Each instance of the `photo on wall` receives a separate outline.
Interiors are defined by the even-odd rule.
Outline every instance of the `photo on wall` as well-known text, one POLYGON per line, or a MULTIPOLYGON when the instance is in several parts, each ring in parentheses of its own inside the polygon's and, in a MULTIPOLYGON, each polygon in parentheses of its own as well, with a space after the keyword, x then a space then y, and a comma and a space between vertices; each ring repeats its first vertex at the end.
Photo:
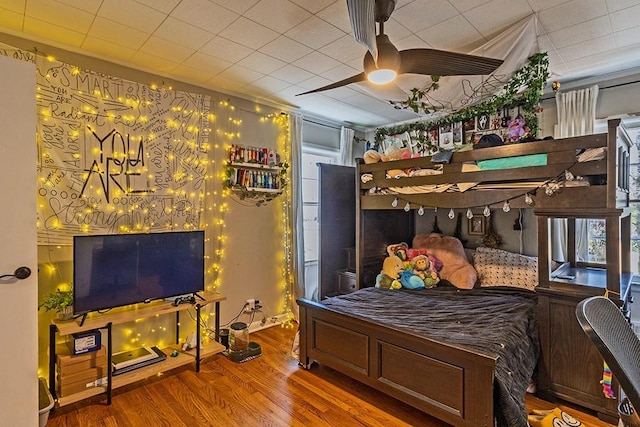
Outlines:
POLYGON ((463 142, 463 126, 462 122, 456 122, 452 124, 453 144, 456 145, 461 145, 463 142))
POLYGON ((445 150, 451 150, 455 147, 454 144, 453 138, 452 125, 445 125, 440 127, 439 132, 439 145, 440 149, 445 150))
POLYGON ((487 113, 482 113, 477 116, 476 129, 479 131, 484 131, 489 130, 490 124, 491 118, 490 120, 490 115, 487 113))

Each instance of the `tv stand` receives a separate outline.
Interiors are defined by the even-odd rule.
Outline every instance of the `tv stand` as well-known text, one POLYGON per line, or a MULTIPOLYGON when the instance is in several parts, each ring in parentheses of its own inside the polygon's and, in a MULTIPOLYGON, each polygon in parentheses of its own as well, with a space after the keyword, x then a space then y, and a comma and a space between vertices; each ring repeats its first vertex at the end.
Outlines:
POLYGON ((65 406, 93 396, 105 393, 107 397, 107 405, 111 404, 112 389, 124 386, 160 373, 191 363, 195 360, 195 370, 199 373, 201 358, 223 352, 226 348, 219 343, 220 320, 220 301, 227 299, 220 294, 209 292, 204 292, 196 303, 175 305, 171 302, 158 301, 147 304, 141 304, 133 309, 115 309, 107 313, 83 314, 80 320, 64 321, 53 319, 50 326, 49 341, 49 390, 59 406, 65 406), (173 313, 176 315, 175 344, 161 350, 170 355, 176 350, 177 357, 167 357, 164 361, 113 377, 111 368, 107 369, 107 380, 105 385, 93 387, 71 395, 58 397, 56 387, 56 335, 67 336, 72 334, 94 330, 106 330, 106 340, 107 367, 111 367, 112 363, 111 357, 113 352, 112 335, 112 326, 122 324, 146 318, 173 313), (215 304, 215 339, 208 342, 202 349, 199 345, 192 349, 184 352, 180 345, 179 329, 180 319, 180 312, 189 309, 196 309, 196 339, 200 343, 200 308, 210 304, 215 304))

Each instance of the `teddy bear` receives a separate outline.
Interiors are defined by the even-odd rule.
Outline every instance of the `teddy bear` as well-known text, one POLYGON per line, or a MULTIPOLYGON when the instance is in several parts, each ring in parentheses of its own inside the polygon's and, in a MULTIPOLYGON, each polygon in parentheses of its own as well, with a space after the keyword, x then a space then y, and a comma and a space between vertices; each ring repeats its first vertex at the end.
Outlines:
POLYGON ((402 260, 397 255, 391 255, 383 260, 383 268, 376 278, 376 287, 388 289, 400 289, 402 286, 401 282, 398 280, 400 273, 404 268, 402 260))
POLYGON ((430 259, 427 255, 419 255, 412 259, 413 268, 412 273, 423 281, 426 288, 431 288, 435 287, 440 280, 439 276, 438 276, 435 263, 432 263, 430 259))

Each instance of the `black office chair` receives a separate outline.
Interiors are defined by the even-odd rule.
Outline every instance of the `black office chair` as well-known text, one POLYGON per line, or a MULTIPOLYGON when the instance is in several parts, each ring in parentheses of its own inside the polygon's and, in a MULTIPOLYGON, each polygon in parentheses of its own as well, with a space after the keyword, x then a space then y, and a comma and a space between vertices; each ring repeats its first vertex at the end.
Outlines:
POLYGON ((640 407, 640 339, 636 336, 629 323, 620 310, 611 300, 602 296, 594 296, 581 301, 576 308, 576 316, 582 328, 594 344, 620 385, 627 399, 621 399, 618 409, 622 420, 625 426, 634 427, 640 427, 640 418, 637 411, 640 407))

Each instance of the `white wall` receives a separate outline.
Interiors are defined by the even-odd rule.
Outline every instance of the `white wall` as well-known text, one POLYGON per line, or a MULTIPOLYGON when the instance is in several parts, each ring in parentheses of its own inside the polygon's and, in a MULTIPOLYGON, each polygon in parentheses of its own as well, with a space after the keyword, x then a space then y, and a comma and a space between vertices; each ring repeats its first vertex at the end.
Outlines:
POLYGON ((35 67, 31 64, 0 56, 0 201, 0 232, 2 237, 0 245, 0 275, 12 274, 18 266, 26 266, 34 272, 28 279, 20 280, 10 278, 0 279, 0 295, 3 305, 0 315, 0 338, 4 347, 0 354, 0 426, 37 426, 38 409, 37 356, 38 352, 37 337, 37 283, 35 271, 37 267, 36 244, 36 188, 35 99, 35 67))

